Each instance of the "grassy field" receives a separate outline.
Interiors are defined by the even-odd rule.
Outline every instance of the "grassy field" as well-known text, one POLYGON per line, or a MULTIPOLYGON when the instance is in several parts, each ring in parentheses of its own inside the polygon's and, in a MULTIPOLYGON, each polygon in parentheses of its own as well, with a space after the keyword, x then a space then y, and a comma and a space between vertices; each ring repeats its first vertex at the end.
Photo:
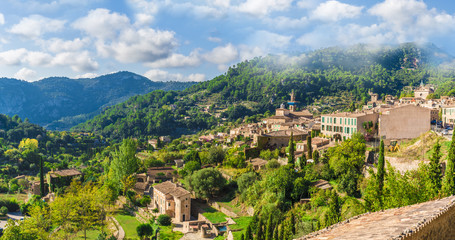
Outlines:
POLYGON ((136 230, 137 226, 141 224, 140 223, 134 216, 128 215, 124 213, 120 213, 116 215, 115 216, 115 217, 124 230, 125 232, 125 237, 134 239, 138 238, 138 236, 136 230))
POLYGON ((253 217, 241 217, 233 219, 236 223, 236 224, 228 226, 233 230, 236 230, 241 229, 246 230, 246 229, 252 218, 253 217))
POLYGON ((15 194, 11 194, 3 193, 1 194, 0 195, 0 199, 9 199, 13 198, 16 199, 18 203, 24 203, 27 198, 27 194, 23 193, 15 194))
MULTIPOLYGON (((181 232, 176 231, 172 231, 172 227, 170 226, 160 226, 160 239, 175 240, 177 240, 183 237, 183 233, 181 232)), ((155 230, 155 227, 154 228, 155 230)))
MULTIPOLYGON (((87 240, 97 240, 98 235, 101 233, 99 230, 89 230, 91 231, 87 231, 87 240)), ((82 232, 78 232, 77 235, 76 240, 83 240, 84 238, 84 233, 82 232)))
POLYGON ((217 223, 226 222, 226 217, 228 217, 228 216, 221 212, 220 212, 213 208, 209 207, 208 208, 204 208, 205 213, 201 214, 204 216, 210 221, 215 224, 217 223))

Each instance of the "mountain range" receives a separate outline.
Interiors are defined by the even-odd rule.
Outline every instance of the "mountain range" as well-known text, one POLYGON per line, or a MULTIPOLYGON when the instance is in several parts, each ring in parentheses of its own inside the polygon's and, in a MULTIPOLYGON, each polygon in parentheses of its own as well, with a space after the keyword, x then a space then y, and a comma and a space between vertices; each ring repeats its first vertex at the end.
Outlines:
POLYGON ((28 118, 30 122, 36 123, 52 130, 66 130, 75 125, 86 120, 100 112, 103 108, 112 105, 122 102, 135 95, 145 94, 155 90, 182 90, 195 84, 195 82, 154 82, 147 78, 137 74, 123 71, 94 78, 87 78, 73 79, 65 77, 50 77, 34 82, 29 82, 8 78, 0 78, 0 113, 12 116, 17 115, 23 119, 28 118))

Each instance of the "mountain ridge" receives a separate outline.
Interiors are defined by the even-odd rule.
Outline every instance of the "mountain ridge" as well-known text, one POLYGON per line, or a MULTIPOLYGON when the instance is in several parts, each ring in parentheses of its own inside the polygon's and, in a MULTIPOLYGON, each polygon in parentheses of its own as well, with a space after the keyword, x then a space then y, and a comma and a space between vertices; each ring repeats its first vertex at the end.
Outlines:
POLYGON ((144 94, 156 90, 181 90, 186 88, 195 84, 195 82, 155 82, 143 76, 131 72, 124 71, 100 76, 93 78, 80 78, 74 79, 66 77, 49 77, 33 82, 28 82, 11 78, 0 78, 0 113, 11 115, 18 115, 22 118, 27 118, 32 122, 42 125, 49 129, 56 129, 65 130, 99 112, 103 108, 126 100, 132 96, 144 94), (76 117, 72 122, 70 117, 76 117), (68 119, 63 122, 62 119, 68 119))

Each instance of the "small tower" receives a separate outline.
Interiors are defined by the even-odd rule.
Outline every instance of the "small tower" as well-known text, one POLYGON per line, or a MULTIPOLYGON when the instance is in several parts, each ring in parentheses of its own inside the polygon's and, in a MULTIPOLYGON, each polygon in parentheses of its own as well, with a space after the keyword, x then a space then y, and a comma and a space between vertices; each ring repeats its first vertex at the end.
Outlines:
POLYGON ((294 90, 292 90, 291 95, 290 93, 291 98, 289 102, 288 103, 290 112, 294 112, 296 110, 296 106, 298 102, 299 101, 295 101, 295 97, 294 90))

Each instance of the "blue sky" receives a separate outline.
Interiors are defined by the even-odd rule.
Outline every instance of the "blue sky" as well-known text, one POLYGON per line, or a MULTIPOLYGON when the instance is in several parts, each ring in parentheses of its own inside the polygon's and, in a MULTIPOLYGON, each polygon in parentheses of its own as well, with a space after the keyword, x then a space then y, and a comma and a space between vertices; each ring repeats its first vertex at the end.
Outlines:
POLYGON ((199 81, 208 80, 226 71, 228 67, 240 61, 269 54, 293 54, 331 46, 348 46, 356 43, 377 44, 393 44, 412 41, 421 42, 431 42, 455 56, 455 51, 452 42, 455 36, 455 4, 451 1, 387 0, 382 1, 364 0, 329 1, 321 0, 117 0, 55 0, 51 1, 25 0, 1 0, 0 5, 0 77, 13 77, 29 81, 35 81, 48 76, 91 77, 124 70, 135 72, 156 81, 199 81))

